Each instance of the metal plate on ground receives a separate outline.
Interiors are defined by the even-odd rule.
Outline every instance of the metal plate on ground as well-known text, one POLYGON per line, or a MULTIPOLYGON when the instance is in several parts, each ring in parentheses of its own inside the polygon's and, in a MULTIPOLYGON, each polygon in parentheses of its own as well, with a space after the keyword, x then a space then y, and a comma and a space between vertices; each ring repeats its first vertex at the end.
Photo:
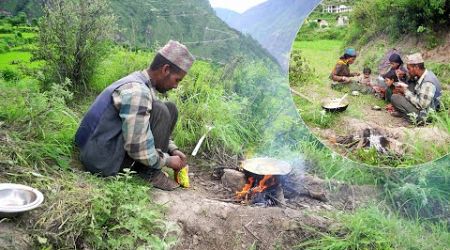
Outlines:
POLYGON ((242 162, 242 168, 252 173, 260 175, 285 175, 289 174, 292 170, 291 164, 285 161, 272 158, 262 157, 264 158, 256 158, 248 159, 242 162))
POLYGON ((43 202, 44 198, 41 192, 31 187, 25 185, 9 183, 0 183, 0 217, 11 217, 16 215, 19 213, 31 210, 39 206, 43 202))

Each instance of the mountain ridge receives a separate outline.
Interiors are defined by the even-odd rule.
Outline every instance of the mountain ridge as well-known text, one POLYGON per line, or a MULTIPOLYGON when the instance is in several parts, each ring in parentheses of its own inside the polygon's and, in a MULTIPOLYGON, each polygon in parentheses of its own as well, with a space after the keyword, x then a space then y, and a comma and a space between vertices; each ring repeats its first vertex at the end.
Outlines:
MULTIPOLYGON (((145 0, 111 0, 110 5, 118 19, 119 32, 115 37, 116 42, 134 48, 151 48, 156 49, 169 40, 177 40, 186 44, 195 56, 213 61, 224 63, 231 61, 236 57, 243 57, 251 59, 262 59, 275 62, 274 58, 253 39, 230 27, 217 17, 208 0, 189 0, 185 1, 167 0, 162 2, 145 0)), ((26 12, 29 19, 39 17, 42 13, 37 6, 42 6, 43 0, 1 0, 0 10, 16 14, 21 11, 26 12)))
POLYGON ((275 57, 284 70, 287 70, 290 50, 293 42, 302 22, 308 15, 320 2, 320 0, 269 0, 247 10, 239 16, 225 15, 228 13, 221 10, 216 12, 221 19, 231 27, 245 34, 249 34, 256 40, 275 57))

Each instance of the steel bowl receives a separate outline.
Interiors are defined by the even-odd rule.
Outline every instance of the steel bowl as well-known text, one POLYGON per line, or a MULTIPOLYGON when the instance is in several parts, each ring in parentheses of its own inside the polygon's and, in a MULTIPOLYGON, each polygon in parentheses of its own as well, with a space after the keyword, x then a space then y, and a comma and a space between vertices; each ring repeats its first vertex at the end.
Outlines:
POLYGON ((0 183, 0 217, 12 217, 19 214, 33 209, 37 207, 42 203, 44 199, 43 194, 39 191, 31 187, 25 185, 8 183, 0 183))

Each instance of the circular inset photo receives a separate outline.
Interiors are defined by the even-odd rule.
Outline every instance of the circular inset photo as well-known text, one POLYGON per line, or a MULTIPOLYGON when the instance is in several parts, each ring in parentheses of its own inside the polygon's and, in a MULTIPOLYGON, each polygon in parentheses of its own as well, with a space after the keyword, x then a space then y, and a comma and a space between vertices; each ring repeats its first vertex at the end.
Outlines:
POLYGON ((431 19, 420 25, 408 18, 402 19, 395 14, 391 18, 377 17, 381 13, 372 13, 373 8, 359 1, 347 1, 345 5, 324 0, 306 19, 298 33, 291 52, 289 71, 290 85, 295 103, 303 120, 320 141, 338 153, 355 161, 378 166, 400 167, 413 166, 440 158, 449 153, 450 135, 450 92, 449 88, 450 76, 450 38, 447 26, 438 25, 431 19), (374 18, 363 18, 370 15, 374 18))

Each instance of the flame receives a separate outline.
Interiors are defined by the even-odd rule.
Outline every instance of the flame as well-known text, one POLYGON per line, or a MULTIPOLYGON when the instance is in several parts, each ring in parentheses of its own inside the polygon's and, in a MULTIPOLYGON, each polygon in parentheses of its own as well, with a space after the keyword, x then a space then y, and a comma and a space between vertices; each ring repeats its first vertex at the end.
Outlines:
POLYGON ((253 186, 253 185, 255 181, 254 177, 249 177, 246 184, 245 184, 243 188, 240 192, 236 192, 237 198, 243 199, 241 198, 243 198, 247 199, 246 195, 254 193, 260 193, 273 186, 276 185, 277 181, 275 177, 272 175, 266 175, 259 181, 258 186, 254 187, 253 186))
POLYGON ((242 190, 243 191, 237 192, 236 193, 237 197, 239 198, 243 198, 249 191, 252 187, 254 182, 254 178, 253 177, 249 177, 246 184, 244 186, 242 190))

